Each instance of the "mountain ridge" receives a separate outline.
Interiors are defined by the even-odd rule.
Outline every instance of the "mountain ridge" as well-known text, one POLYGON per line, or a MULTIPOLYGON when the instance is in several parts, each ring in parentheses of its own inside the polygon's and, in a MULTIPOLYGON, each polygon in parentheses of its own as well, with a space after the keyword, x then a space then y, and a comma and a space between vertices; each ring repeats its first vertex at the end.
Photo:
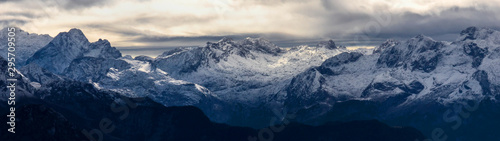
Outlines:
POLYGON ((74 28, 66 32, 61 32, 50 42, 47 45, 36 52, 27 60, 27 64, 31 63, 35 63, 44 68, 53 72, 58 73, 62 73, 71 62, 72 60, 83 56, 87 56, 109 58, 116 58, 121 57, 121 53, 115 48, 110 46, 110 43, 106 40, 101 40, 101 39, 96 42, 90 43, 81 30, 74 28))
MULTIPOLYGON (((289 113, 299 113, 295 122, 311 124, 321 124, 332 120, 357 119, 364 120, 374 118, 383 122, 395 124, 392 120, 401 121, 424 131, 427 136, 435 126, 441 126, 448 123, 442 120, 424 122, 407 116, 414 114, 424 118, 426 113, 430 113, 429 117, 440 119, 442 113, 453 106, 464 102, 477 101, 485 105, 478 111, 487 111, 497 106, 495 102, 500 95, 500 75, 498 71, 500 64, 500 32, 491 29, 470 27, 461 32, 459 38, 454 42, 437 41, 424 35, 418 35, 405 41, 388 40, 374 49, 372 53, 363 53, 346 49, 342 46, 338 46, 332 41, 321 42, 316 46, 298 46, 291 49, 282 49, 264 39, 248 38, 238 42, 226 38, 214 43, 209 42, 204 47, 180 48, 167 51, 156 58, 136 57, 119 57, 107 40, 99 40, 95 51, 89 42, 82 41, 81 31, 70 30, 71 34, 62 35, 49 44, 46 48, 57 48, 59 43, 76 50, 75 54, 65 55, 53 58, 39 57, 42 53, 35 53, 33 63, 52 73, 66 77, 71 80, 87 84, 100 90, 110 91, 130 97, 147 97, 165 106, 182 106, 193 105, 203 110, 212 121, 241 126, 264 127, 273 115, 273 109, 281 109, 289 113), (52 69, 49 64, 54 63, 51 59, 61 60, 68 59, 60 66, 52 69), (427 110, 423 112, 409 110, 413 108, 427 110)), ((43 81, 32 76, 42 76, 46 72, 37 70, 35 65, 27 65, 25 70, 35 70, 25 75, 44 86, 43 81)), ((478 136, 453 134, 458 139, 470 139, 478 136)), ((499 117, 500 113, 492 111, 485 118, 492 119, 499 117)), ((480 121, 470 121, 479 124, 485 124, 480 121)), ((56 57, 63 52, 55 52, 56 57)))

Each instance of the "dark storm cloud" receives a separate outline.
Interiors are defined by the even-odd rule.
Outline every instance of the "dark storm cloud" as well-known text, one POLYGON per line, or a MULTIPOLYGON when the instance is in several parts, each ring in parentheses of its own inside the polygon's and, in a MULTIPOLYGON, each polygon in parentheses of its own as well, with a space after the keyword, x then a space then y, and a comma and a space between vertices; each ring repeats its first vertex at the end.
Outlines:
POLYGON ((376 12, 362 12, 345 9, 346 3, 339 3, 338 1, 322 0, 321 5, 327 12, 319 10, 310 10, 302 13, 308 16, 314 16, 319 19, 318 29, 322 29, 324 37, 359 40, 354 38, 362 36, 369 39, 363 39, 361 44, 378 44, 388 38, 396 38, 403 39, 412 37, 421 34, 437 38, 439 40, 446 40, 450 41, 455 40, 461 30, 471 26, 484 27, 499 29, 500 17, 500 10, 496 7, 482 7, 478 8, 473 6, 467 7, 452 7, 440 10, 437 14, 421 14, 408 11, 395 13, 384 10, 388 7, 384 5, 374 5, 371 7, 376 12))
POLYGON ((332 39, 344 45, 377 45, 388 38, 405 39, 421 34, 429 36, 439 40, 453 41, 460 31, 470 26, 484 27, 500 29, 500 6, 497 2, 468 0, 456 1, 449 0, 445 1, 429 2, 417 0, 402 1, 382 0, 367 1, 361 0, 253 0, 249 1, 239 0, 195 1, 187 0, 173 0, 169 1, 149 0, 136 0, 123 2, 115 0, 42 0, 33 1, 23 0, 0 0, 4 5, 27 8, 21 12, 14 10, 6 10, 0 13, 7 16, 0 19, 0 24, 4 25, 8 24, 25 25, 29 27, 39 27, 40 31, 47 31, 57 29, 61 27, 75 27, 90 30, 89 35, 95 38, 106 35, 125 44, 141 45, 148 44, 152 46, 171 45, 179 45, 183 43, 187 45, 203 45, 208 41, 217 41, 223 37, 231 37, 236 40, 248 37, 262 37, 282 46, 291 46, 302 43, 307 44, 314 44, 318 41, 332 39))
MULTIPOLYGON (((160 32, 155 31, 151 30, 139 30, 134 28, 133 25, 149 24, 154 23, 160 23, 162 27, 170 27, 182 25, 192 24, 196 24, 209 22, 216 18, 213 16, 202 17, 188 16, 173 16, 167 17, 163 15, 159 15, 154 13, 143 13, 145 14, 140 14, 119 20, 118 22, 123 24, 119 24, 107 22, 95 22, 91 24, 82 25, 83 27, 87 27, 101 30, 106 32, 110 32, 124 36, 133 37, 138 37, 142 38, 134 41, 144 41, 157 42, 163 40, 169 40, 169 37, 167 37, 160 32)), ((174 38, 177 39, 185 39, 184 37, 174 38)), ((210 36, 202 36, 205 37, 212 37, 210 36)))
MULTIPOLYGON (((216 41, 223 37, 232 37, 236 39, 240 39, 247 36, 252 37, 261 37, 266 38, 282 46, 293 46, 299 44, 313 44, 322 39, 331 39, 349 46, 366 45, 377 45, 390 38, 401 39, 406 39, 421 34, 433 37, 437 40, 442 40, 453 41, 459 35, 460 31, 470 26, 487 27, 496 29, 500 29, 498 24, 500 11, 493 9, 478 9, 474 7, 465 7, 467 8, 454 7, 448 8, 441 11, 437 14, 421 14, 412 12, 394 13, 382 10, 387 6, 382 5, 371 7, 374 9, 381 9, 380 11, 373 13, 354 11, 350 11, 342 6, 342 4, 326 0, 323 0, 321 5, 325 10, 313 10, 309 9, 298 12, 306 16, 319 21, 316 28, 320 31, 316 40, 310 38, 306 39, 295 38, 291 35, 281 34, 275 34, 273 37, 272 34, 246 34, 219 36, 174 37, 165 37, 149 36, 145 35, 135 39, 138 42, 165 42, 178 41, 199 43, 209 41, 216 41)), ((145 18, 148 20, 155 18, 145 18)))
MULTIPOLYGON (((380 32, 373 32, 376 30, 371 30, 365 33, 371 37, 392 38, 396 37, 405 38, 414 36, 419 34, 423 34, 429 36, 441 36, 449 34, 454 34, 458 35, 461 31, 470 26, 485 27, 496 29, 500 29, 498 24, 500 20, 498 16, 499 12, 492 11, 486 10, 479 10, 473 7, 465 8, 454 7, 441 11, 440 16, 434 15, 422 15, 414 13, 407 12, 403 14, 399 15, 392 15, 394 21, 388 26, 380 26, 380 32)), ((446 39, 449 40, 455 40, 453 39, 446 39)))
POLYGON ((111 4, 112 0, 0 0, 0 2, 12 2, 21 4, 19 7, 23 8, 23 5, 36 5, 43 8, 46 7, 55 7, 67 10, 76 10, 84 8, 92 7, 97 6, 102 6, 107 4, 111 4))
POLYGON ((123 21, 126 22, 138 24, 160 23, 161 23, 163 27, 169 27, 188 24, 196 24, 209 22, 216 19, 218 17, 214 15, 209 16, 205 16, 201 17, 202 16, 186 15, 176 15, 166 16, 163 14, 154 13, 150 12, 144 12, 146 13, 139 14, 139 15, 124 19, 123 21))
POLYGON ((31 19, 32 18, 36 18, 40 17, 40 15, 29 12, 5 12, 7 13, 2 13, 2 15, 15 17, 20 18, 27 18, 31 19))
POLYGON ((2 2, 6 2, 15 1, 17 0, 0 0, 0 4, 2 2))
POLYGON ((275 41, 294 39, 298 38, 299 37, 294 37, 290 35, 278 33, 272 33, 270 34, 239 34, 233 35, 213 36, 151 36, 145 35, 135 39, 132 41, 145 42, 156 42, 177 41, 184 41, 188 42, 193 41, 205 41, 203 42, 212 41, 217 41, 225 37, 231 38, 234 40, 240 40, 248 37, 253 38, 262 38, 269 39, 275 41))
POLYGON ((106 0, 65 0, 67 1, 64 5, 65 8, 68 9, 76 9, 88 7, 96 6, 105 4, 110 1, 106 0))
POLYGON ((82 25, 82 27, 86 27, 94 29, 98 29, 104 32, 110 32, 118 34, 125 36, 138 36, 145 35, 146 32, 134 29, 135 28, 126 27, 118 25, 114 25, 111 23, 94 23, 92 24, 82 25))
POLYGON ((113 0, 0 0, 0 2, 9 2, 22 3, 27 2, 36 4, 44 6, 55 6, 60 7, 66 9, 77 9, 96 6, 107 4, 111 4, 109 3, 113 0))

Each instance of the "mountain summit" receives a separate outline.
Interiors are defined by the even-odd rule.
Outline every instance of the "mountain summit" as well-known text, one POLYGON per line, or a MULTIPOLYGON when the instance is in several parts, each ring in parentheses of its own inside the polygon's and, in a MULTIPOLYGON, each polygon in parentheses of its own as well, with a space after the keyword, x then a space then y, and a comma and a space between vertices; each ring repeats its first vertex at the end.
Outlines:
POLYGON ((58 34, 55 38, 44 47, 37 51, 32 57, 27 60, 27 64, 31 63, 35 63, 44 68, 48 70, 56 73, 60 73, 64 71, 64 69, 68 67, 72 60, 81 57, 85 56, 107 58, 117 58, 121 57, 121 53, 115 48, 111 47, 110 43, 106 40, 100 40, 94 43, 90 43, 81 30, 73 28, 68 32, 62 32, 58 34))
POLYGON ((328 49, 332 49, 345 48, 344 46, 336 46, 335 42, 333 40, 330 40, 326 41, 322 41, 317 44, 317 47, 323 47, 328 49))

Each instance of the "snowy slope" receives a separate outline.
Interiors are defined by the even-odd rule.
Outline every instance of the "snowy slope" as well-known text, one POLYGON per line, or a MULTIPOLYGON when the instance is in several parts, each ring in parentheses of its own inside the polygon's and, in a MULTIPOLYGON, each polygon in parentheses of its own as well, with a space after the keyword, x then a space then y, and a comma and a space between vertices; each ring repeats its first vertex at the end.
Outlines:
POLYGON ((121 57, 121 53, 115 48, 110 46, 110 43, 106 40, 100 40, 91 44, 80 29, 72 29, 68 32, 62 32, 57 35, 53 40, 44 47, 36 52, 32 57, 27 60, 27 63, 33 63, 37 64, 41 67, 58 74, 63 72, 69 65, 74 59, 85 56, 93 57, 112 58, 116 58, 121 57))
POLYGON ((280 48, 264 39, 258 38, 247 38, 241 41, 234 41, 229 38, 225 38, 215 43, 207 43, 206 47, 180 48, 168 51, 154 59, 138 55, 135 59, 124 57, 117 59, 101 57, 76 57, 62 74, 68 77, 79 81, 91 83, 100 88, 107 89, 134 97, 149 96, 162 103, 169 105, 186 105, 195 104, 205 97, 227 101, 247 103, 258 103, 263 99, 270 99, 270 95, 278 93, 290 80, 293 76, 312 66, 318 66, 325 60, 339 53, 350 51, 341 46, 337 47, 332 41, 320 43, 317 47, 301 46, 289 49, 280 48))
POLYGON ((153 68, 150 62, 126 58, 112 59, 89 57, 83 57, 74 60, 62 74, 72 79, 93 84, 96 88, 114 91, 130 97, 149 97, 167 106, 174 106, 193 105, 197 104, 206 97, 212 97, 207 89, 197 84, 171 78, 167 73, 157 68, 153 68))
MULTIPOLYGON (((388 40, 369 53, 365 50, 349 50, 330 41, 321 42, 316 46, 299 46, 292 48, 281 48, 264 39, 258 38, 249 38, 239 41, 226 38, 214 43, 209 42, 203 47, 179 48, 165 52, 156 58, 141 56, 134 58, 128 56, 124 57, 105 40, 89 43, 81 31, 75 29, 61 33, 31 58, 29 64, 20 69, 31 86, 44 91, 36 95, 45 96, 44 92, 56 93, 50 89, 54 86, 70 91, 74 89, 112 91, 130 97, 147 97, 166 106, 194 105, 203 110, 211 120, 243 126, 263 127, 268 125, 275 109, 296 113, 298 122, 315 123, 332 120, 375 119, 407 123, 418 126, 429 126, 421 129, 434 129, 433 119, 442 119, 443 112, 457 103, 469 100, 488 101, 478 116, 497 119, 496 113, 491 112, 500 97, 500 74, 498 70, 500 65, 500 32, 491 29, 470 27, 461 32, 459 38, 453 42, 436 41, 424 35, 419 35, 405 41, 388 40)), ((62 98, 54 97, 61 101, 78 100, 79 95, 66 94, 62 98)), ((96 97, 98 94, 84 97, 96 97)), ((435 123, 445 123, 443 120, 435 123)))
POLYGON ((454 42, 440 42, 420 34, 406 41, 389 40, 374 49, 373 53, 359 53, 337 45, 332 41, 321 42, 316 46, 299 46, 292 48, 281 48, 262 38, 247 38, 240 41, 224 38, 214 43, 209 42, 203 47, 181 48, 168 51, 155 58, 141 56, 134 58, 124 57, 105 40, 90 43, 79 29, 74 29, 61 33, 45 47, 38 51, 29 61, 49 71, 80 81, 94 84, 98 88, 111 90, 131 96, 148 96, 169 99, 166 95, 175 93, 184 99, 186 104, 196 103, 207 96, 222 100, 250 104, 265 102, 290 103, 294 101, 308 101, 297 107, 308 107, 320 103, 327 105, 340 101, 344 101, 353 99, 382 101, 391 97, 405 95, 407 104, 420 100, 434 100, 444 104, 461 99, 479 99, 487 97, 494 98, 498 92, 498 62, 500 38, 499 32, 491 29, 470 27, 461 32, 461 36, 454 42))
POLYGON ((500 32, 484 28, 468 28, 462 32, 461 37, 454 42, 439 42, 425 36, 420 35, 403 42, 388 40, 374 50, 374 54, 361 56, 351 53, 343 53, 325 61, 321 66, 312 68, 296 76, 285 90, 287 94, 286 105, 293 109, 308 108, 317 105, 329 105, 328 111, 334 103, 350 100, 384 101, 391 97, 404 96, 403 100, 396 104, 400 106, 417 105, 422 101, 435 101, 444 105, 465 100, 480 100, 485 98, 492 99, 499 95, 498 88, 498 68, 500 60, 498 55, 499 50, 500 32), (339 60, 354 60, 352 61, 337 61, 339 60), (297 106, 297 100, 301 102, 297 106))
POLYGON ((225 38, 215 43, 208 42, 206 47, 176 49, 165 53, 157 57, 154 64, 158 67, 172 75, 175 78, 199 84, 206 87, 223 100, 236 100, 245 103, 252 103, 268 99, 272 95, 278 93, 285 84, 289 82, 292 77, 304 71, 311 66, 318 66, 325 60, 340 53, 350 51, 342 47, 336 47, 333 41, 323 42, 314 47, 306 46, 300 46, 288 49, 280 48, 266 40, 261 38, 247 38, 241 41, 234 41, 228 38, 225 38))
MULTIPOLYGON (((16 57, 16 67, 19 68, 24 65, 29 57, 30 57, 37 51, 49 43, 53 38, 48 35, 44 34, 41 34, 29 33, 19 28, 16 28, 15 34, 14 39, 15 37, 15 45, 16 49, 14 53, 15 53, 16 57)), ((9 33, 8 28, 3 28, 5 29, 0 30, 0 56, 4 58, 7 58, 7 54, 8 42, 7 38, 10 36, 6 35, 9 33)))

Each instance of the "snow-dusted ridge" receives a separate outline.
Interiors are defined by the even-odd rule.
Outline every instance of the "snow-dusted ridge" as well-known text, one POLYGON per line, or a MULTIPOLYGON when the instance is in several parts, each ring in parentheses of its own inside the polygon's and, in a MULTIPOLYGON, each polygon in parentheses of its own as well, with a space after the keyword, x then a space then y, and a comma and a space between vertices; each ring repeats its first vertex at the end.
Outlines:
POLYGON ((96 42, 90 43, 81 30, 77 29, 72 29, 67 32, 61 32, 51 41, 44 47, 37 51, 27 60, 27 64, 32 63, 37 64, 43 68, 56 73, 62 73, 69 65, 73 60, 82 57, 112 58, 116 58, 121 57, 121 53, 115 48, 110 45, 109 41, 100 39, 96 42))
MULTIPOLYGON (((236 101, 249 104, 261 101, 280 101, 294 95, 301 95, 298 91, 303 92, 305 96, 310 96, 320 92, 338 100, 361 99, 374 99, 385 98, 413 89, 410 85, 423 86, 420 91, 409 96, 411 99, 436 96, 427 96, 440 87, 464 84, 466 80, 472 79, 472 75, 480 70, 486 72, 489 80, 497 80, 496 63, 499 40, 498 32, 490 29, 470 27, 464 30, 455 42, 440 42, 423 35, 419 35, 404 42, 392 40, 388 40, 374 49, 373 53, 348 53, 357 51, 347 49, 343 46, 337 46, 332 40, 321 42, 316 46, 299 46, 291 48, 281 48, 262 38, 246 38, 240 41, 235 41, 229 38, 224 38, 217 42, 208 42, 206 46, 202 47, 179 48, 167 51, 155 58, 140 56, 134 58, 124 57, 104 39, 91 44, 79 29, 72 29, 68 32, 64 32, 55 37, 47 46, 39 50, 28 61, 55 73, 62 74, 76 80, 92 83, 102 89, 108 89, 131 96, 152 96, 163 92, 178 93, 167 89, 175 87, 192 87, 186 89, 184 95, 193 92, 199 95, 209 95, 225 101, 236 101), (388 91, 375 88, 380 86, 394 87, 388 91), (337 62, 332 64, 332 60, 352 60, 347 62, 337 62), (304 86, 308 86, 308 90, 296 89, 304 86), (300 80, 302 76, 308 79, 300 80), (349 58, 356 55, 355 59, 349 58)), ((439 100, 452 99, 454 94, 441 94, 439 100)), ((188 96, 196 101, 201 99, 194 96, 188 96)), ((490 81, 495 85, 499 81, 490 81)), ((304 100, 308 97, 299 97, 304 100)))
MULTIPOLYGON (((453 42, 440 42, 423 35, 419 35, 406 41, 389 40, 374 49, 374 54, 360 56, 349 53, 343 53, 332 58, 338 58, 343 56, 356 61, 346 61, 338 63, 328 63, 328 60, 319 67, 315 67, 298 75, 287 88, 288 103, 303 101, 299 107, 310 107, 325 101, 343 101, 355 99, 382 101, 390 97, 401 96, 406 97, 400 105, 417 104, 423 101, 436 101, 444 105, 458 101, 469 100, 494 99, 499 95, 499 74, 497 70, 500 65, 499 51, 500 45, 500 32, 491 29, 471 27, 463 31, 460 38, 453 42)), ((291 104, 293 108, 299 105, 291 104)))
POLYGON ((239 112, 236 107, 242 106, 249 113, 255 110, 282 108, 292 111, 305 110, 315 112, 311 115, 319 116, 334 109, 335 104, 351 101, 380 102, 391 101, 391 106, 401 109, 418 105, 422 103, 435 102, 441 105, 448 105, 457 101, 486 99, 496 101, 499 96, 500 86, 500 59, 500 32, 491 29, 470 27, 464 30, 455 42, 436 41, 424 35, 418 35, 405 41, 388 40, 367 54, 367 50, 350 50, 331 41, 320 42, 315 46, 298 46, 291 48, 281 48, 262 38, 247 38, 240 41, 224 38, 217 42, 209 42, 202 47, 179 48, 167 51, 155 58, 144 56, 131 57, 123 56, 106 39, 90 43, 81 30, 72 29, 68 32, 62 32, 46 45, 35 53, 20 70, 35 88, 45 87, 47 83, 74 80, 91 84, 100 90, 113 91, 129 97, 148 97, 166 106, 197 105, 213 119, 222 122, 230 120, 232 116, 220 115, 221 109, 229 114, 239 112))
POLYGON ((208 42, 206 47, 176 49, 171 51, 166 52, 155 59, 156 66, 169 73, 172 77, 199 84, 206 87, 219 97, 225 100, 238 101, 245 103, 252 103, 264 100, 279 92, 283 86, 289 83, 290 79, 294 76, 313 66, 319 66, 323 61, 340 53, 345 52, 352 52, 343 46, 337 47, 333 41, 321 42, 318 46, 313 47, 307 46, 299 46, 287 49, 278 47, 266 40, 261 38, 247 38, 241 41, 234 41, 229 38, 224 38, 219 41, 214 43, 208 42))
MULTIPOLYGON (((51 36, 44 34, 29 33, 19 28, 14 28, 16 29, 15 34, 15 42, 16 48, 15 52, 16 56, 16 67, 19 68, 25 65, 27 59, 31 57, 34 53, 46 45, 53 39, 51 36)), ((7 51, 7 48, 8 28, 4 28, 0 30, 0 50, 5 51, 7 51)), ((4 58, 7 58, 7 53, 1 53, 0 56, 4 58)))
MULTIPOLYGON (((331 41, 320 42, 317 46, 298 46, 291 48, 281 48, 262 38, 247 38, 240 41, 224 38, 217 42, 208 42, 206 46, 200 47, 179 48, 167 51, 155 58, 144 56, 123 56, 105 40, 99 40, 90 44, 81 30, 75 29, 60 34, 38 51, 29 59, 28 64, 20 68, 21 92, 28 96, 37 96, 42 99, 59 92, 51 87, 67 89, 63 97, 53 97, 62 102, 78 100, 83 97, 100 97, 98 91, 106 91, 132 97, 147 97, 166 106, 179 106, 192 105, 200 108, 211 120, 240 126, 265 127, 275 116, 272 110, 279 109, 296 115, 295 121, 311 124, 321 124, 326 121, 339 120, 377 119, 395 125, 405 124, 422 129, 424 133, 430 133, 437 127, 448 127, 449 122, 443 120, 443 113, 449 110, 454 111, 457 104, 476 101, 482 104, 469 119, 464 118, 464 132, 472 132, 483 126, 492 126, 496 129, 499 122, 495 122, 500 116, 498 111, 500 95, 500 40, 500 32, 492 29, 471 27, 461 32, 459 38, 452 42, 437 41, 424 35, 418 35, 405 41, 389 40, 371 50, 350 50, 331 41), (71 93, 72 89, 80 89, 96 95, 71 93)), ((5 64, 5 60, 0 58, 0 63, 5 64)), ((466 137, 475 138, 474 134, 466 137)))
MULTIPOLYGON (((313 66, 319 66, 325 60, 343 52, 353 52, 342 46, 338 46, 332 41, 321 42, 316 46, 299 46, 289 49, 281 48, 262 38, 247 38, 240 41, 235 41, 229 38, 224 38, 214 43, 209 42, 203 47, 181 48, 168 51, 155 58, 140 56, 134 58, 123 56, 105 40, 100 40, 90 43, 81 30, 72 29, 67 32, 62 32, 44 47, 39 50, 29 59, 28 63, 35 64, 45 70, 76 80, 93 84, 97 88, 110 90, 134 97, 142 96, 159 97, 165 98, 167 94, 175 93, 186 98, 183 105, 189 105, 201 101, 200 96, 207 96, 226 101, 238 101, 244 103, 254 103, 266 99, 280 91, 296 75, 313 66)), ((160 102, 168 103, 164 100, 156 99, 160 102)), ((171 102, 165 105, 172 105, 171 102)))

